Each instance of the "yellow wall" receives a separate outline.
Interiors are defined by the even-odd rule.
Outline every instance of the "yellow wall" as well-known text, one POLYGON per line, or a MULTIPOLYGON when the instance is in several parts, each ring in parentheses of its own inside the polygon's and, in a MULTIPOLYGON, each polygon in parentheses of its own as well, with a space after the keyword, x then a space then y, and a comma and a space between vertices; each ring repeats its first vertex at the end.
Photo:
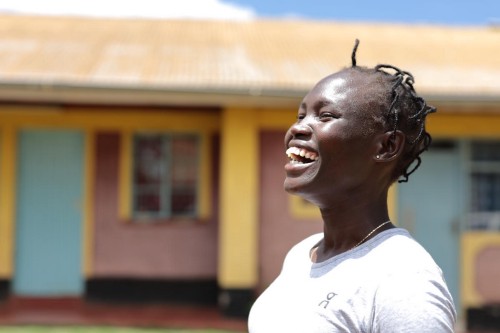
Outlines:
POLYGON ((83 190, 84 192, 83 198, 84 202, 82 214, 83 223, 82 228, 83 244, 84 248, 82 252, 83 258, 83 272, 86 277, 90 276, 92 272, 92 265, 94 237, 94 199, 93 195, 94 191, 95 167, 95 133, 92 129, 87 129, 85 135, 84 170, 83 190))
POLYGON ((184 131, 206 131, 213 132, 219 130, 219 116, 218 112, 189 111, 172 109, 167 112, 152 111, 146 108, 138 108, 122 110, 102 108, 67 107, 69 108, 47 107, 0 107, 0 125, 5 126, 21 127, 70 128, 104 130, 161 130, 184 131))
POLYGON ((500 138, 500 113, 491 113, 476 114, 456 113, 433 114, 429 116, 427 128, 430 133, 435 137, 462 138, 500 138))
POLYGON ((258 218, 258 144, 258 129, 256 121, 256 111, 249 109, 225 109, 222 116, 221 142, 220 199, 219 268, 218 274, 220 286, 226 289, 251 288, 256 286, 258 278, 258 218))
POLYGON ((0 160, 0 278, 6 278, 11 276, 13 268, 14 244, 14 221, 15 217, 16 177, 16 131, 12 127, 4 126, 0 130, 1 135, 0 160))

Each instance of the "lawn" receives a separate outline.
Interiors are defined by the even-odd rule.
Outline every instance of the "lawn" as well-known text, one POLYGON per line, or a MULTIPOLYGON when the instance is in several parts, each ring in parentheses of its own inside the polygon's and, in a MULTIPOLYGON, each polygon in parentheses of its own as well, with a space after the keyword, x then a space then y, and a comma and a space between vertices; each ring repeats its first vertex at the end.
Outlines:
POLYGON ((216 330, 191 330, 173 329, 151 328, 139 328, 117 327, 95 327, 73 326, 0 326, 0 332, 5 333, 237 333, 235 332, 216 330))

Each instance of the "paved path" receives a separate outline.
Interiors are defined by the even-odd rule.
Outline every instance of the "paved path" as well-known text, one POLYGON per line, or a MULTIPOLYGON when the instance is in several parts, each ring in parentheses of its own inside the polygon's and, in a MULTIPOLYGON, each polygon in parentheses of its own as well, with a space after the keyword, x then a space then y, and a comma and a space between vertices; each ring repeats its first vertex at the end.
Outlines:
POLYGON ((103 325, 149 327, 188 328, 194 329, 203 328, 219 329, 237 332, 246 332, 246 320, 240 319, 230 319, 223 317, 215 307, 172 306, 162 305, 118 305, 84 302, 77 300, 12 300, 0 304, 0 325, 25 325, 34 324, 41 325, 45 324, 56 325, 103 325))

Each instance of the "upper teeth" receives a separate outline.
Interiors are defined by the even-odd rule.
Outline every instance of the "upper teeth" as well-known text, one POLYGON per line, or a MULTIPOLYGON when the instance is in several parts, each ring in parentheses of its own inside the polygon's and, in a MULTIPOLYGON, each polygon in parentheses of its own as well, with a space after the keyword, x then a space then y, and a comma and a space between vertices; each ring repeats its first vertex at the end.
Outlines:
POLYGON ((318 155, 314 152, 307 151, 306 149, 302 149, 297 147, 289 147, 286 151, 287 156, 292 159, 295 160, 294 156, 300 156, 314 161, 318 159, 318 155))

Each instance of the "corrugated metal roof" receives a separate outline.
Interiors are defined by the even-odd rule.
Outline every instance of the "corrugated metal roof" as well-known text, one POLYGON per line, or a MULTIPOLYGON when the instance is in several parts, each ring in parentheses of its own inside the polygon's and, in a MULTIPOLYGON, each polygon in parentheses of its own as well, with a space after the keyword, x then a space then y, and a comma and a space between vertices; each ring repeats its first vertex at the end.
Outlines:
POLYGON ((262 20, 242 22, 226 21, 98 19, 90 18, 7 16, 0 16, 0 85, 21 87, 26 86, 62 86, 100 88, 152 90, 221 91, 226 92, 297 91, 307 90, 320 78, 350 64, 350 56, 355 37, 362 40, 358 51, 358 65, 374 66, 379 63, 390 63, 413 73, 416 78, 416 88, 421 93, 446 96, 500 96, 500 30, 492 27, 451 27, 437 26, 325 22, 289 20, 282 21, 262 20))

